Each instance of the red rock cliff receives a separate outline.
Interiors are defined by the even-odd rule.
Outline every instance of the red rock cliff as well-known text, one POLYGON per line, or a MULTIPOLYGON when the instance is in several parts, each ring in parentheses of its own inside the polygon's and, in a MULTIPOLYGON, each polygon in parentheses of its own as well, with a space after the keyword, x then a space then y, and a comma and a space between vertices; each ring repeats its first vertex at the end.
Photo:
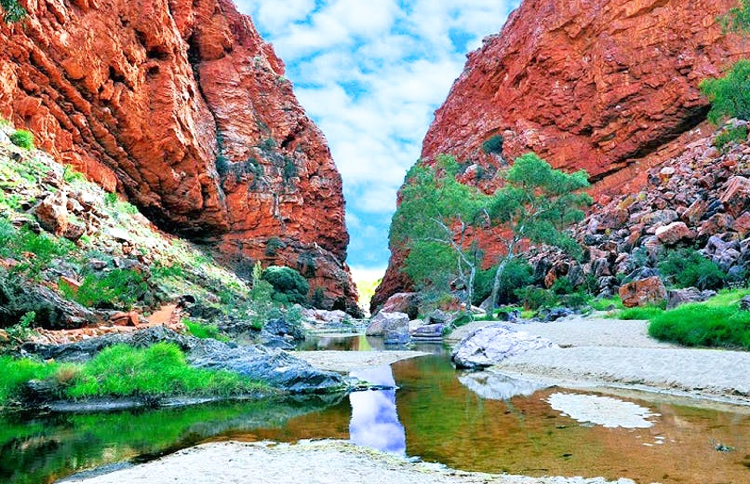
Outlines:
MULTIPOLYGON (((596 183, 595 192, 616 191, 665 157, 663 151, 677 151, 687 132, 704 121, 709 104, 697 88, 702 79, 715 76, 742 56, 750 55, 750 42, 735 35, 724 35, 716 19, 739 2, 732 0, 525 0, 509 19, 501 33, 487 38, 480 49, 470 54, 462 75, 457 79, 444 105, 438 111, 423 144, 423 157, 429 158, 444 152, 483 166, 497 166, 501 161, 481 150, 482 143, 498 133, 504 138, 504 157, 509 160, 527 151, 535 151, 559 169, 586 169, 596 183)), ((373 302, 379 304, 408 283, 398 269, 403 256, 396 247, 387 275, 373 302)))
POLYGON ((307 117, 294 96, 291 84, 283 77, 284 65, 258 34, 249 17, 239 14, 229 0, 20 0, 30 15, 21 23, 0 26, 0 115, 33 131, 42 147, 109 189, 122 192, 164 229, 214 244, 228 261, 242 265, 252 259, 298 267, 310 280, 312 288, 323 287, 329 304, 354 309, 356 294, 345 260, 348 241, 341 181, 321 131, 307 117))

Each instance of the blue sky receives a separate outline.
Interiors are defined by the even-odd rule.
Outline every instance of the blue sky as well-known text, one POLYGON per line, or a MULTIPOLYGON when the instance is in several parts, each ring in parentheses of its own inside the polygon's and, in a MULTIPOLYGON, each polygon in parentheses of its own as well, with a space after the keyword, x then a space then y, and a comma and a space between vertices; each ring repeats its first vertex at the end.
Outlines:
POLYGON ((433 113, 445 99, 453 82, 463 70, 466 53, 479 47, 484 36, 499 32, 512 8, 517 6, 519 0, 253 0, 235 0, 241 11, 252 16, 256 26, 267 41, 271 42, 287 67, 286 77, 293 82, 298 100, 325 134, 344 182, 344 191, 347 202, 347 223, 351 238, 348 261, 356 277, 369 278, 385 270, 389 255, 387 244, 388 228, 396 203, 396 194, 407 170, 419 157, 423 138, 433 118, 433 113))

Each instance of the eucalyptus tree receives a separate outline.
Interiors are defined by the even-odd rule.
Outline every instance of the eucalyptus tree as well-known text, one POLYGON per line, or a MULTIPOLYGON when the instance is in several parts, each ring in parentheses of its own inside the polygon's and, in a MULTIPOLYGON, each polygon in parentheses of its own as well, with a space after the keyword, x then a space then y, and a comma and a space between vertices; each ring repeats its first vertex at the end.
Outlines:
POLYGON ((417 163, 408 173, 401 194, 401 201, 392 223, 390 237, 392 245, 405 248, 408 252, 404 267, 406 273, 417 285, 430 286, 446 285, 448 278, 458 281, 465 290, 465 296, 461 298, 469 309, 473 296, 474 282, 481 259, 481 253, 475 239, 476 230, 489 227, 490 219, 488 210, 490 198, 475 187, 464 185, 457 180, 461 167, 452 156, 441 155, 437 157, 434 164, 417 163))
POLYGON ((580 254, 581 248, 574 238, 564 231, 567 227, 582 220, 584 216, 583 208, 592 203, 592 199, 584 190, 589 187, 588 174, 583 170, 570 174, 552 168, 549 164, 534 153, 529 153, 515 159, 513 165, 504 175, 505 185, 494 193, 489 204, 491 226, 502 227, 507 236, 501 237, 505 254, 496 268, 490 300, 493 308, 496 304, 503 274, 509 263, 517 255, 523 241, 557 247, 572 255, 576 256, 580 254))

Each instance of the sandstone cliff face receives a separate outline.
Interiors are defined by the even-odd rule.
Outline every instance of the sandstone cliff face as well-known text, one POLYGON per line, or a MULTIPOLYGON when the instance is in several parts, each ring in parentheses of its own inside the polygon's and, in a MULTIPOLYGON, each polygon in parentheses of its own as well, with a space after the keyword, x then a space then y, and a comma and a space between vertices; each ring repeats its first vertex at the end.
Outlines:
MULTIPOLYGON (((645 178, 641 174, 684 146, 687 133, 705 120, 708 103, 697 88, 702 79, 718 75, 722 70, 750 52, 750 43, 735 35, 724 35, 716 19, 738 3, 734 0, 525 0, 509 19, 501 34, 486 38, 482 48, 470 54, 464 71, 455 83, 445 104, 438 111, 423 144, 423 157, 427 159, 446 152, 489 169, 503 163, 498 157, 482 152, 481 144, 496 134, 504 138, 504 158, 508 160, 533 150, 556 167, 570 170, 585 169, 593 176, 595 194, 635 188, 624 183, 645 178)), ((374 302, 378 305, 407 282, 397 269, 402 256, 396 247, 391 265, 374 302)))
POLYGON ((250 259, 296 267, 308 277, 313 288, 324 288, 328 305, 355 309, 356 293, 345 261, 348 236, 346 231, 341 181, 323 136, 297 103, 290 83, 283 78, 284 65, 258 34, 249 18, 238 13, 230 0, 52 0, 20 2, 30 13, 24 22, 0 27, 0 115, 34 132, 44 148, 108 189, 121 191, 160 227, 216 246, 227 261, 243 265, 250 259))

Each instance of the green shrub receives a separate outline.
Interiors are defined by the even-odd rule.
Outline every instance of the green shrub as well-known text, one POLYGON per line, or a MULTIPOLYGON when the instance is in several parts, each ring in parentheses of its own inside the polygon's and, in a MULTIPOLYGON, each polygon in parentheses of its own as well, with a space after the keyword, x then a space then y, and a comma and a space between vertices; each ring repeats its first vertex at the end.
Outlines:
MULTIPOLYGON (((509 262, 501 277, 500 289, 498 293, 498 304, 509 304, 517 302, 518 298, 515 293, 516 290, 525 287, 531 283, 533 278, 533 270, 527 262, 521 259, 513 258, 509 262)), ((494 267, 487 270, 483 270, 478 272, 475 279, 474 290, 474 304, 480 304, 490 296, 497 267, 494 267)))
POLYGON ((726 16, 719 17, 719 20, 726 31, 747 33, 750 32, 750 0, 740 0, 740 5, 731 9, 726 16))
POLYGON ((193 368, 188 365, 182 352, 175 344, 160 343, 145 349, 136 349, 123 345, 116 346, 105 349, 83 367, 67 391, 68 395, 73 398, 116 396, 152 396, 157 397, 189 394, 220 395, 229 395, 257 389, 260 385, 235 373, 221 371, 217 372, 193 368))
POLYGON ((708 97, 712 104, 711 110, 708 114, 708 119, 716 125, 726 118, 738 118, 744 120, 750 119, 750 60, 740 60, 732 67, 724 77, 716 79, 706 79, 700 85, 701 91, 708 97))
POLYGON ((17 130, 9 136, 12 143, 17 146, 24 149, 30 150, 34 148, 34 137, 32 133, 28 131, 24 130, 17 130))
POLYGON ((571 294, 575 292, 575 288, 568 277, 560 277, 554 281, 551 288, 552 292, 558 295, 564 295, 571 294))
POLYGON ((714 140, 714 146, 718 148, 719 150, 724 151, 734 143, 743 143, 747 141, 748 134, 748 130, 746 126, 741 126, 737 127, 733 127, 723 130, 714 140))
POLYGON ((33 311, 29 311, 23 315, 18 323, 5 329, 6 333, 11 340, 20 343, 30 338, 34 331, 30 328, 36 319, 36 313, 33 311))
POLYGON ((547 308, 556 306, 558 302, 557 298, 554 293, 548 290, 532 286, 531 286, 514 291, 516 295, 525 308, 529 310, 537 310, 543 308, 547 308))
POLYGON ((40 361, 29 359, 16 359, 9 357, 0 357, 0 405, 7 403, 16 393, 22 385, 31 380, 35 379, 39 380, 47 378, 55 372, 58 367, 54 364, 48 364, 40 361))
POLYGON ((66 183, 71 184, 73 183, 87 181, 84 175, 76 170, 73 166, 69 165, 65 165, 63 173, 63 179, 66 183))
POLYGON ((26 227, 17 230, 7 219, 0 218, 0 256, 12 258, 24 262, 13 269, 17 272, 27 272, 33 279, 56 258, 66 257, 75 249, 75 245, 66 239, 50 236, 45 233, 36 234, 26 227))
POLYGON ((144 299, 150 292, 150 287, 147 281, 147 276, 134 270, 115 269, 104 273, 89 274, 84 279, 80 287, 75 293, 65 286, 61 287, 62 292, 69 298, 74 300, 87 307, 112 307, 120 309, 131 309, 139 301, 144 299))
POLYGON ((187 328, 190 333, 194 336, 201 339, 215 339, 221 341, 229 341, 228 337, 220 333, 218 326, 205 324, 185 318, 182 322, 187 328))
POLYGON ((272 285, 276 293, 274 297, 278 302, 296 304, 294 303, 304 304, 307 300, 307 295, 309 291, 309 284, 301 274, 297 271, 288 267, 272 266, 263 271, 263 279, 272 285))
POLYGON ((27 15, 27 11, 19 4, 17 0, 0 0, 0 6, 5 12, 4 17, 5 23, 12 23, 17 22, 21 20, 27 15))
POLYGON ((703 257, 697 250, 686 248, 667 252, 658 264, 658 268, 662 276, 670 280, 678 288, 696 287, 702 290, 710 289, 715 290, 724 286, 727 276, 714 262, 703 257))
POLYGON ((664 307, 654 306, 646 306, 642 307, 626 308, 618 312, 614 313, 612 317, 616 319, 631 320, 649 320, 665 311, 664 307))
POLYGON ((501 155, 503 150, 504 141, 501 135, 494 135, 482 143, 482 149, 485 153, 490 154, 496 154, 501 155))
POLYGON ((698 346, 721 347, 750 349, 750 311, 740 311, 737 305, 718 307, 698 303, 684 305, 675 309, 657 314, 652 317, 648 332, 651 336, 660 340, 673 342, 688 346, 698 346))
POLYGON ((616 309, 625 309, 619 296, 616 296, 611 298, 604 298, 596 299, 589 301, 590 306, 594 309, 598 311, 608 311, 612 306, 616 309))

